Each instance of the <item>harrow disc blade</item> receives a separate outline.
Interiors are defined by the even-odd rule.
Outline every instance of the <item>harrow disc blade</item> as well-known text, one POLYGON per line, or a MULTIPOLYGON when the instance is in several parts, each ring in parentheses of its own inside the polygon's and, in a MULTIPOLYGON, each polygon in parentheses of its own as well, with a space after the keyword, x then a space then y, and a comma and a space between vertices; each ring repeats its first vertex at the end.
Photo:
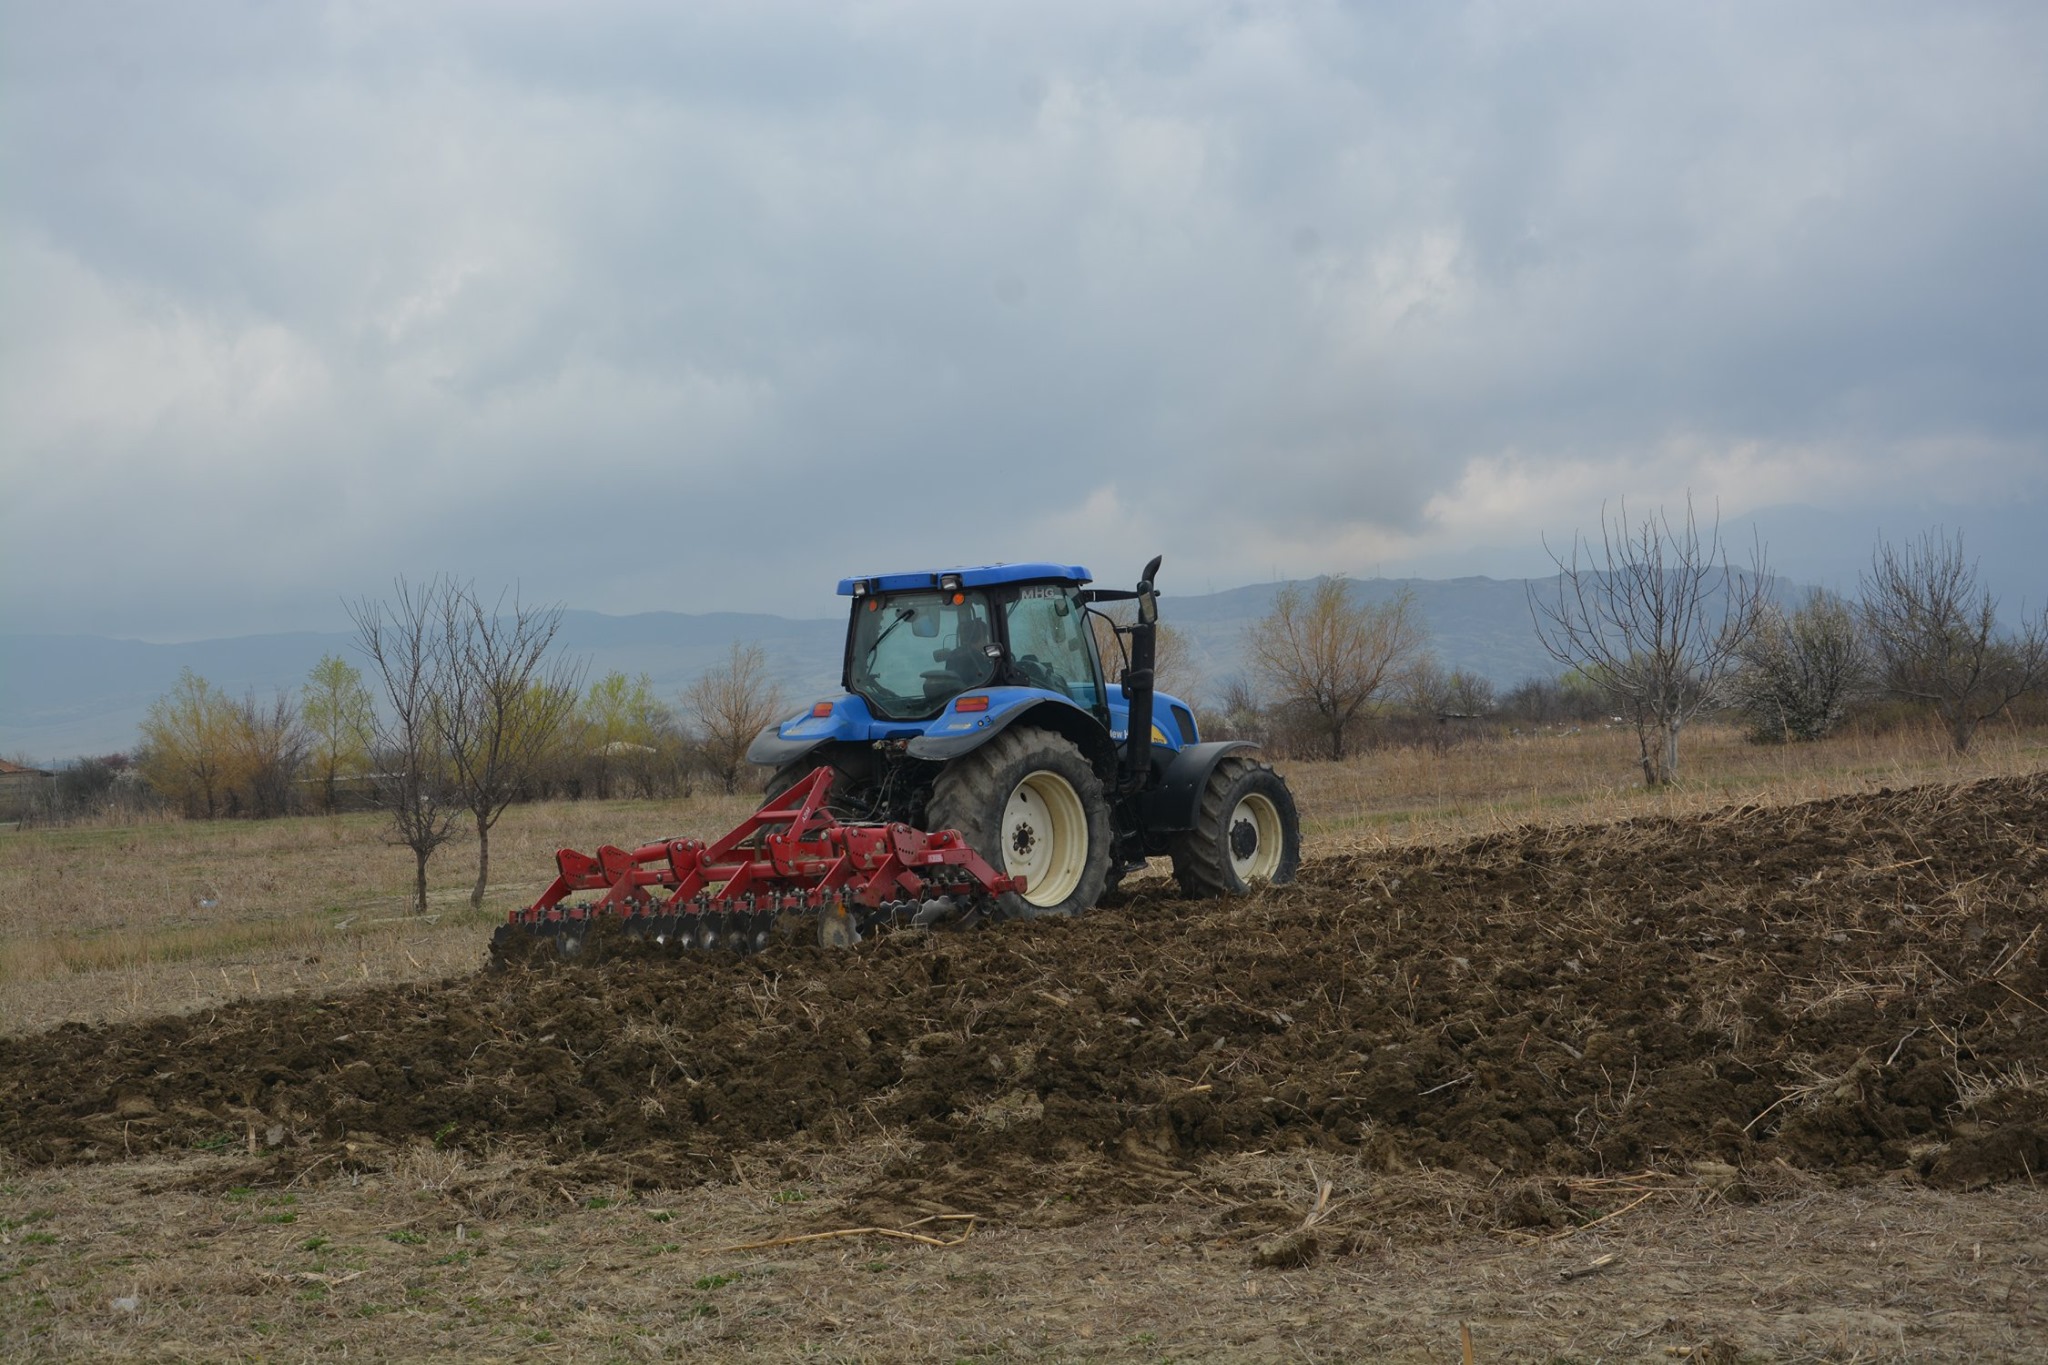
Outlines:
POLYGON ((752 915, 745 911, 731 911, 724 916, 725 922, 717 946, 723 950, 742 955, 750 951, 752 915))
POLYGON ((727 916, 725 911, 713 910, 704 912, 700 916, 699 934, 696 946, 705 951, 714 951, 724 946, 727 916))
POLYGON ((742 941, 737 950, 744 954, 752 954, 762 950, 769 944, 777 912, 770 910, 761 910, 748 915, 738 915, 733 918, 742 922, 741 933, 742 941))

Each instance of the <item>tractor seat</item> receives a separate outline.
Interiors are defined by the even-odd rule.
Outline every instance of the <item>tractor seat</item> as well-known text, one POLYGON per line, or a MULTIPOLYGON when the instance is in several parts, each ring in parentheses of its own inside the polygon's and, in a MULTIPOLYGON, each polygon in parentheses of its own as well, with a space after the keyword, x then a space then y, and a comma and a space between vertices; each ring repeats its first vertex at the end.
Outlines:
POLYGON ((993 660, 985 653, 992 636, 987 621, 971 617, 962 622, 956 647, 935 652, 934 657, 955 683, 949 684, 942 678, 927 678, 948 691, 957 691, 987 683, 993 675, 993 660))

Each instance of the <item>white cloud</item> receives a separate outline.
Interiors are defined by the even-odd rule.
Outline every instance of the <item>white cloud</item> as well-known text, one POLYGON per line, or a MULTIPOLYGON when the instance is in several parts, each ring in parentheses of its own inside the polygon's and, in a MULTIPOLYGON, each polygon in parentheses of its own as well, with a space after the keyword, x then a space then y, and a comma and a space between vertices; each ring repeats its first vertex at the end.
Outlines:
POLYGON ((5 243, 7 295, 15 305, 44 324, 32 337, 16 337, 0 355, 0 405, 7 412, 8 440, 19 457, 39 457, 47 475, 85 483, 116 471, 133 460, 138 446, 174 441, 200 474, 233 469, 252 449, 293 421, 324 407, 331 395, 327 366, 317 349, 276 321, 213 311, 149 287, 119 287, 58 248, 11 233, 5 243))

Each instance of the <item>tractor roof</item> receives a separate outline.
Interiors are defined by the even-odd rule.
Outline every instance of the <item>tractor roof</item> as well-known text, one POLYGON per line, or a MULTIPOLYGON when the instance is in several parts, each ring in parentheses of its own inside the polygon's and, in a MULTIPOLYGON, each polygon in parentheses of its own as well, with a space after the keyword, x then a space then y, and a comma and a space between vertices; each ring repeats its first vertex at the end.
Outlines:
POLYGON ((1092 576, 1085 567, 1042 562, 987 565, 926 571, 843 578, 838 582, 837 595, 854 596, 858 584, 867 592, 891 592, 940 588, 942 576, 958 575, 961 587, 980 587, 1015 583, 1055 581, 1078 585, 1092 581, 1092 576))

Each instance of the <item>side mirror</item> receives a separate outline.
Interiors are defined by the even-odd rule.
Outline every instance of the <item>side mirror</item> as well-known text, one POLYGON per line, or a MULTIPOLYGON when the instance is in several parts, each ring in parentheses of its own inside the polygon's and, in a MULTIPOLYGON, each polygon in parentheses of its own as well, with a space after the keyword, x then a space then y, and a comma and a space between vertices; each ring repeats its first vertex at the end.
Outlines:
POLYGON ((1158 618, 1156 593, 1153 585, 1164 555, 1153 557, 1146 566, 1137 587, 1138 619, 1141 624, 1148 625, 1155 624, 1158 618))

